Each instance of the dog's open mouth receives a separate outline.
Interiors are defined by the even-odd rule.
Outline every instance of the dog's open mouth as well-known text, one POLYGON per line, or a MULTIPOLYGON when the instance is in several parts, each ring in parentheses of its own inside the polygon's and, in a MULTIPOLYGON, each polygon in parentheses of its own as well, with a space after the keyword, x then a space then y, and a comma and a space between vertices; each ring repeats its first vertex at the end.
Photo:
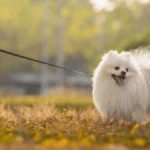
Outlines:
POLYGON ((118 85, 122 85, 125 78, 125 76, 119 76, 112 74, 112 77, 118 85))

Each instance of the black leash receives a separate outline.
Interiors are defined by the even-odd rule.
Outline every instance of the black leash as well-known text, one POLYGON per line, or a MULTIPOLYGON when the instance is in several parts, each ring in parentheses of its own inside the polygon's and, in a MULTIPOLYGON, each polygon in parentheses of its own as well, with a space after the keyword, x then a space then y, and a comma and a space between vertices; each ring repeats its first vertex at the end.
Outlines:
POLYGON ((28 60, 36 62, 47 65, 52 67, 59 68, 64 70, 73 72, 79 74, 91 77, 91 75, 86 73, 81 72, 74 70, 63 67, 53 64, 42 61, 35 59, 24 56, 17 54, 4 50, 0 49, 0 52, 3 53, 17 57, 28 60))

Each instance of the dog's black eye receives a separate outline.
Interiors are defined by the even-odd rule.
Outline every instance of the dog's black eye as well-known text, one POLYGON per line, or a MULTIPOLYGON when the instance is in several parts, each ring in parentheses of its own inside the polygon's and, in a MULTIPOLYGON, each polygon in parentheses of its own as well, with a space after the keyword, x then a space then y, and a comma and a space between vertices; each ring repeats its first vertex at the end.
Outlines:
POLYGON ((128 72, 128 68, 126 68, 127 73, 128 72))
POLYGON ((120 68, 121 67, 117 66, 116 65, 115 70, 119 70, 120 68))

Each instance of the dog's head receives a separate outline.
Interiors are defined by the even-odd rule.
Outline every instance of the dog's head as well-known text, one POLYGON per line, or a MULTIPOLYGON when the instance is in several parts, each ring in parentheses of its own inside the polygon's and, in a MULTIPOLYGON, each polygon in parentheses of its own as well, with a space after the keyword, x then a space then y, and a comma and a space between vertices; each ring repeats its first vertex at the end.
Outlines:
POLYGON ((136 69, 137 70, 131 55, 127 52, 123 52, 119 54, 117 51, 111 51, 103 57, 103 69, 107 76, 109 76, 119 85, 123 85, 125 80, 130 77, 134 75, 136 73, 136 69))

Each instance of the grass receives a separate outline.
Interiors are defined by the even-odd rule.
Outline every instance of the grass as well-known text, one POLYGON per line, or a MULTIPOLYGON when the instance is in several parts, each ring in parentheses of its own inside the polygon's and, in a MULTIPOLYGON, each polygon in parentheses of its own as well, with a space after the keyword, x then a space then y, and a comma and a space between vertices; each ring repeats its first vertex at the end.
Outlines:
POLYGON ((97 112, 93 106, 92 100, 91 96, 85 95, 79 95, 75 94, 61 95, 51 95, 47 97, 7 97, 9 96, 0 97, 0 150, 8 149, 13 150, 27 149, 44 150, 49 150, 47 149, 55 150, 59 149, 64 150, 83 150, 90 149, 95 150, 99 149, 114 150, 122 150, 131 149, 135 150, 139 149, 142 150, 150 148, 150 123, 148 122, 144 125, 137 125, 139 124, 132 125, 122 124, 121 122, 117 122, 112 124, 106 125, 103 124, 100 116, 97 112))
POLYGON ((48 105, 51 104, 55 104, 56 107, 60 109, 66 108, 69 107, 77 109, 86 108, 91 106, 94 107, 93 104, 91 95, 82 93, 80 93, 81 95, 81 97, 78 93, 74 92, 71 90, 72 91, 62 93, 58 92, 59 93, 53 93, 55 94, 44 97, 28 96, 19 96, 15 97, 11 96, 1 96, 0 98, 0 102, 10 106, 19 106, 17 105, 23 106, 27 106, 31 107, 36 104, 39 105, 44 104, 48 105))

